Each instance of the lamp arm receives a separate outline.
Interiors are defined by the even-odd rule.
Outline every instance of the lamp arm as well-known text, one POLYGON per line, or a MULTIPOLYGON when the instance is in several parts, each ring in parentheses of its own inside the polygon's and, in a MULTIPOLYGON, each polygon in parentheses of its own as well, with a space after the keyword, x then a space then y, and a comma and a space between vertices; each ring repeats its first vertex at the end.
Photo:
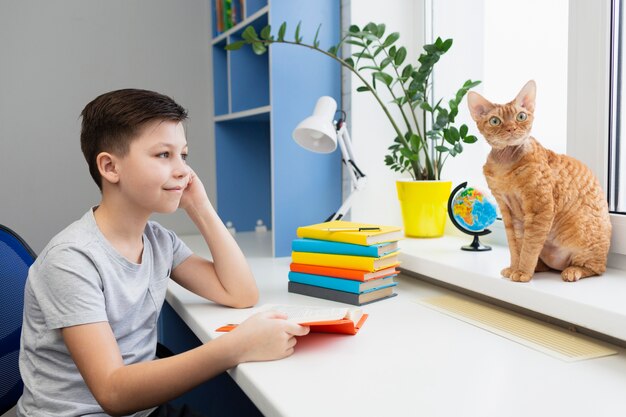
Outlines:
POLYGON ((341 149, 343 162, 345 163, 351 178, 351 192, 340 207, 327 221, 342 219, 350 209, 355 195, 364 188, 367 181, 365 174, 360 170, 354 161, 354 157, 350 137, 344 122, 340 121, 338 126, 337 137, 338 143, 341 149))
POLYGON ((351 178, 353 187, 357 186, 360 178, 364 178, 365 174, 359 169, 354 160, 354 156, 350 137, 344 122, 340 120, 337 135, 337 140, 341 149, 343 161, 345 163, 351 178))

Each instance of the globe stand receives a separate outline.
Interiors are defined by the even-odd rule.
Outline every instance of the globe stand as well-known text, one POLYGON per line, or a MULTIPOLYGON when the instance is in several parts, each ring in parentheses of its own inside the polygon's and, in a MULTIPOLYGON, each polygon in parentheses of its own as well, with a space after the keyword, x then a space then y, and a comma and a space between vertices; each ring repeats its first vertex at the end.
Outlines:
POLYGON ((484 245, 479 241, 479 236, 483 236, 492 232, 488 229, 486 229, 477 232, 469 231, 462 227, 457 221, 454 216, 453 209, 453 201, 458 191, 459 191, 467 186, 467 182, 462 182, 464 183, 460 184, 452 191, 448 200, 448 214, 451 221, 457 229, 466 234, 473 236, 473 242, 469 245, 462 246, 461 249, 465 251, 473 251, 480 252, 493 250, 490 246, 484 245))
POLYGON ((491 247, 487 245, 483 245, 479 240, 479 235, 474 235, 472 243, 469 245, 462 246, 461 249, 465 251, 479 251, 479 252, 492 250, 492 248, 491 247))

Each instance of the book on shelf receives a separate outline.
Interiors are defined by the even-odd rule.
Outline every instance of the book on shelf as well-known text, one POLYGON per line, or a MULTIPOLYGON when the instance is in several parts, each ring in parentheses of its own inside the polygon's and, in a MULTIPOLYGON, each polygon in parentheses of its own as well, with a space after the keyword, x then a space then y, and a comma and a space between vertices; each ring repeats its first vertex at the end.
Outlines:
POLYGON ((393 297, 397 295, 393 291, 393 286, 383 288, 368 292, 358 294, 310 285, 289 281, 288 284, 288 292, 319 298, 360 306, 384 299, 393 297))
POLYGON ((397 254, 393 253, 377 258, 371 257, 357 256, 307 252, 294 252, 292 254, 292 259, 293 263, 326 266, 349 269, 366 270, 372 272, 398 265, 399 264, 397 254))
MULTIPOLYGON (((291 305, 265 305, 258 310, 265 311, 272 310, 281 312, 286 314, 288 320, 301 325, 309 326, 311 332, 336 333, 355 335, 360 329, 368 317, 361 308, 337 308, 291 305)), ((227 332, 233 330, 238 324, 229 324, 215 330, 219 332, 227 332)))
POLYGON ((292 251, 307 252, 338 254, 358 256, 379 257, 394 252, 398 250, 398 245, 397 241, 380 243, 366 246, 348 243, 303 238, 299 238, 292 241, 292 251))
POLYGON ((316 265, 308 265, 306 264, 290 263, 290 270, 294 272, 317 275, 360 281, 365 281, 396 275, 400 272, 394 266, 373 272, 363 270, 359 270, 316 265))
POLYGON ((401 227, 342 221, 330 221, 328 222, 320 223, 306 226, 298 227, 296 235, 300 238, 306 238, 356 244, 359 245, 371 245, 379 243, 396 241, 403 238, 401 227))
POLYGON ((319 275, 306 274, 295 272, 289 272, 288 277, 290 281, 327 288, 353 293, 357 293, 369 292, 378 289, 398 285, 394 281, 393 276, 367 281, 363 282, 319 275))

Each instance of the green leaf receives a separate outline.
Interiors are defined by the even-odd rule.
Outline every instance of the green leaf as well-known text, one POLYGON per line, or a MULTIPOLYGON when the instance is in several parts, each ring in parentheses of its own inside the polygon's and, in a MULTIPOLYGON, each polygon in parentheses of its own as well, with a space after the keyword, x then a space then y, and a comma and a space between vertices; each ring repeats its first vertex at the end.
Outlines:
POLYGON ((469 144, 474 143, 478 140, 476 136, 471 135, 466 137, 463 140, 464 143, 468 143, 469 144))
POLYGON ((470 89, 477 86, 477 85, 481 84, 481 81, 474 81, 468 80, 464 83, 463 88, 468 89, 470 89))
POLYGON ((447 52, 449 50, 453 43, 453 39, 447 39, 447 40, 443 42, 443 48, 442 48, 444 52, 447 52))
POLYGON ((463 124, 460 128, 459 134, 460 132, 460 136, 463 140, 467 135, 468 131, 468 129, 467 125, 463 124))
POLYGON ((373 59, 373 56, 365 52, 358 52, 351 55, 356 57, 359 59, 364 58, 369 59, 373 59))
POLYGON ((457 153, 461 153, 463 150, 463 146, 462 148, 461 142, 456 142, 454 146, 454 148, 457 153))
POLYGON ((351 67, 354 68, 355 62, 354 64, 354 60, 351 58, 347 58, 343 61, 351 67))
POLYGON ((402 72, 402 77, 409 77, 412 72, 413 72, 413 68, 411 64, 407 64, 409 65, 406 65, 402 72))
POLYGON ((280 27, 279 29, 278 36, 278 40, 283 42, 286 31, 286 22, 283 22, 280 27))
POLYGON ((452 145, 454 145, 455 142, 450 131, 450 129, 443 129, 444 140, 452 145))
POLYGON ((334 56, 338 55, 337 54, 337 46, 332 46, 328 49, 328 53, 334 56))
POLYGON ((398 40, 400 36, 398 32, 395 32, 388 35, 383 44, 384 47, 388 47, 398 40))
POLYGON ((409 150, 405 148, 401 148, 400 151, 401 154, 406 158, 410 159, 412 154, 409 150))
POLYGON ((460 134, 459 131, 456 127, 452 126, 451 126, 449 130, 451 139, 455 142, 458 142, 460 138, 460 134))
POLYGON ((382 38, 383 34, 384 35, 386 28, 385 24, 378 24, 377 27, 377 34, 378 38, 382 38))
POLYGON ((439 152, 444 153, 449 151, 449 149, 445 146, 440 145, 435 147, 435 149, 439 152))
POLYGON ((360 71, 366 69, 377 71, 380 71, 381 69, 380 67, 376 66, 363 66, 357 69, 360 71))
POLYGON ((378 38, 378 25, 372 22, 370 22, 364 27, 363 31, 368 32, 374 35, 378 38))
POLYGON ((381 70, 388 66, 392 61, 392 60, 390 57, 386 57, 386 58, 382 60, 380 64, 380 68, 381 70))
POLYGON ((238 50, 242 47, 248 42, 245 41, 237 41, 226 45, 224 49, 227 50, 238 50))
POLYGON ((253 43, 252 44, 252 48, 255 54, 260 55, 264 54, 267 50, 267 47, 261 42, 255 42, 253 43))
POLYGON ((345 42, 345 43, 361 47, 361 48, 365 48, 367 46, 363 43, 358 41, 353 40, 349 40, 345 42))
POLYGON ((319 44, 318 38, 320 29, 321 28, 321 24, 319 24, 314 37, 313 45, 317 48, 319 44))
POLYGON ((393 46, 389 49, 388 54, 390 57, 394 58, 397 52, 397 50, 396 46, 393 46))
POLYGON ((300 20, 296 28, 295 35, 295 42, 297 43, 301 43, 302 39, 300 36, 301 23, 303 23, 300 20))
POLYGON ((388 86, 393 82, 393 77, 390 75, 384 72, 377 72, 373 73, 374 78, 379 80, 383 82, 388 86))
POLYGON ((429 103, 425 102, 421 102, 420 107, 422 109, 428 111, 432 113, 433 111, 433 110, 429 103))
POLYGON ((261 39, 267 40, 270 39, 271 35, 271 27, 272 26, 268 25, 261 30, 260 35, 261 39))
POLYGON ((405 47, 400 47, 397 52, 394 58, 394 62, 396 66, 400 66, 404 61, 407 55, 407 51, 405 47))
POLYGON ((242 34, 242 38, 245 40, 250 41, 258 40, 259 39, 255 29, 253 26, 248 26, 244 31, 242 34))
POLYGON ((421 139, 418 135, 414 134, 411 134, 409 140, 409 142, 412 146, 413 151, 417 153, 418 152, 419 152, 421 145, 421 139))
POLYGON ((357 25, 351 25, 348 30, 351 33, 357 33, 361 31, 357 25))

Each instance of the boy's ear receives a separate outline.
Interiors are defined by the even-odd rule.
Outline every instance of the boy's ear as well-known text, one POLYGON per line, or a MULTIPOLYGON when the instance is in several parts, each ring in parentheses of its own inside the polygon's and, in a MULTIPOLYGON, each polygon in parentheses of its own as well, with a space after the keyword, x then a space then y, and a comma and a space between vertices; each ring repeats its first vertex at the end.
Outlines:
POLYGON ((475 92, 470 91, 467 96, 468 106, 472 117, 477 123, 485 115, 495 107, 494 104, 487 100, 479 94, 475 92))
POLYGON ((100 174, 103 180, 114 184, 119 182, 119 176, 117 164, 117 158, 113 155, 107 152, 101 152, 96 158, 96 163, 100 174))

